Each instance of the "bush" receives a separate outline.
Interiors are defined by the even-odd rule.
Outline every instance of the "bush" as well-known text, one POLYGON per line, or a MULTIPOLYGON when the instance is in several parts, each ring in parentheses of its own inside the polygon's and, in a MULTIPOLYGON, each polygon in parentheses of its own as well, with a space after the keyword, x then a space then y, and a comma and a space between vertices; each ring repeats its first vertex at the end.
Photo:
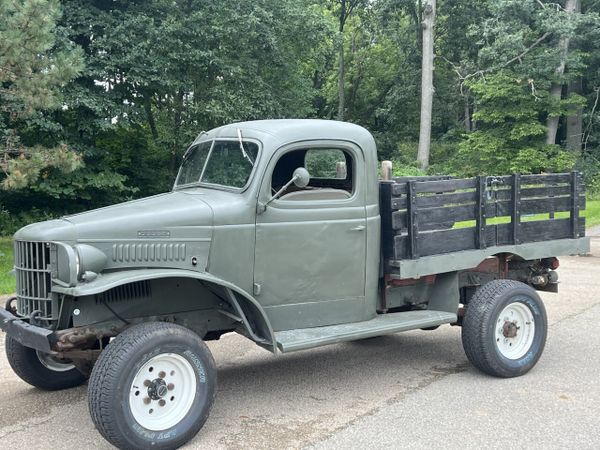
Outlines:
POLYGON ((10 212, 0 205, 0 236, 11 236, 22 227, 32 223, 57 218, 60 214, 51 212, 47 210, 41 210, 35 207, 29 210, 11 214, 10 212))

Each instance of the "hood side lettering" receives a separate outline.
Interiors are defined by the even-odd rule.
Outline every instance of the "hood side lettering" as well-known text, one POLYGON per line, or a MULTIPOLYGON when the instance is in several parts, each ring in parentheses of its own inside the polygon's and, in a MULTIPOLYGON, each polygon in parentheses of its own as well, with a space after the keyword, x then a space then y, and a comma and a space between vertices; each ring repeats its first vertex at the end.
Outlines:
POLYGON ((170 238, 170 231, 168 230, 140 230, 137 232, 138 238, 170 238))

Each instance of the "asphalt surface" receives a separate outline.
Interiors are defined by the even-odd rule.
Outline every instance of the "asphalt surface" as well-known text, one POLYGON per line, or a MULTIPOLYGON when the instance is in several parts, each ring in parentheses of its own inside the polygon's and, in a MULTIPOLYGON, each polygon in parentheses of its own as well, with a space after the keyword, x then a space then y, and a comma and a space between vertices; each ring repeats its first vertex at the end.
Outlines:
MULTIPOLYGON (((536 367, 524 377, 505 380, 483 375, 470 366, 462 350, 459 328, 444 326, 435 331, 418 331, 342 344, 276 357, 239 336, 229 335, 209 344, 219 367, 219 390, 214 408, 205 427, 186 448, 237 449, 338 448, 487 448, 600 449, 600 296, 600 238, 593 238, 592 256, 561 258, 559 294, 543 294, 550 322, 548 340, 544 354, 536 367)), ((51 393, 41 392, 28 386, 13 374, 2 351, 0 355, 0 449, 111 449, 95 430, 87 411, 86 387, 51 393)), ((0 332, 0 348, 5 340, 0 332)))

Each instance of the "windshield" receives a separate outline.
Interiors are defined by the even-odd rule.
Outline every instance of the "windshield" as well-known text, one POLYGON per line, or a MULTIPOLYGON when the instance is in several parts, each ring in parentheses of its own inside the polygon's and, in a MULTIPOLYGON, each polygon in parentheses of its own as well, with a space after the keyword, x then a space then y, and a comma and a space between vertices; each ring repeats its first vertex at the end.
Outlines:
POLYGON ((218 141, 206 141, 191 147, 185 156, 176 183, 176 187, 191 184, 202 183, 218 185, 236 188, 243 188, 248 181, 258 154, 258 144, 244 140, 240 146, 240 141, 218 141))

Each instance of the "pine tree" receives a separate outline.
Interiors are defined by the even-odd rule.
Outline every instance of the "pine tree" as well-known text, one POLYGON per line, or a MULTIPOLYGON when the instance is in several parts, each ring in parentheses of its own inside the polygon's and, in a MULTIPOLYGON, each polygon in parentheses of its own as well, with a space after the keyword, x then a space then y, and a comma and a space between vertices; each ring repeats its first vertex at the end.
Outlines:
POLYGON ((80 165, 80 158, 63 145, 53 148, 46 148, 40 145, 25 146, 19 133, 29 122, 39 118, 44 112, 60 106, 59 93, 60 87, 82 71, 82 58, 80 50, 67 41, 58 38, 55 32, 55 25, 60 13, 58 0, 26 0, 22 1, 0 0, 0 89, 0 144, 3 148, 0 154, 0 167, 4 173, 3 188, 22 188, 38 179, 43 169, 53 167, 65 172, 72 171, 80 165))

